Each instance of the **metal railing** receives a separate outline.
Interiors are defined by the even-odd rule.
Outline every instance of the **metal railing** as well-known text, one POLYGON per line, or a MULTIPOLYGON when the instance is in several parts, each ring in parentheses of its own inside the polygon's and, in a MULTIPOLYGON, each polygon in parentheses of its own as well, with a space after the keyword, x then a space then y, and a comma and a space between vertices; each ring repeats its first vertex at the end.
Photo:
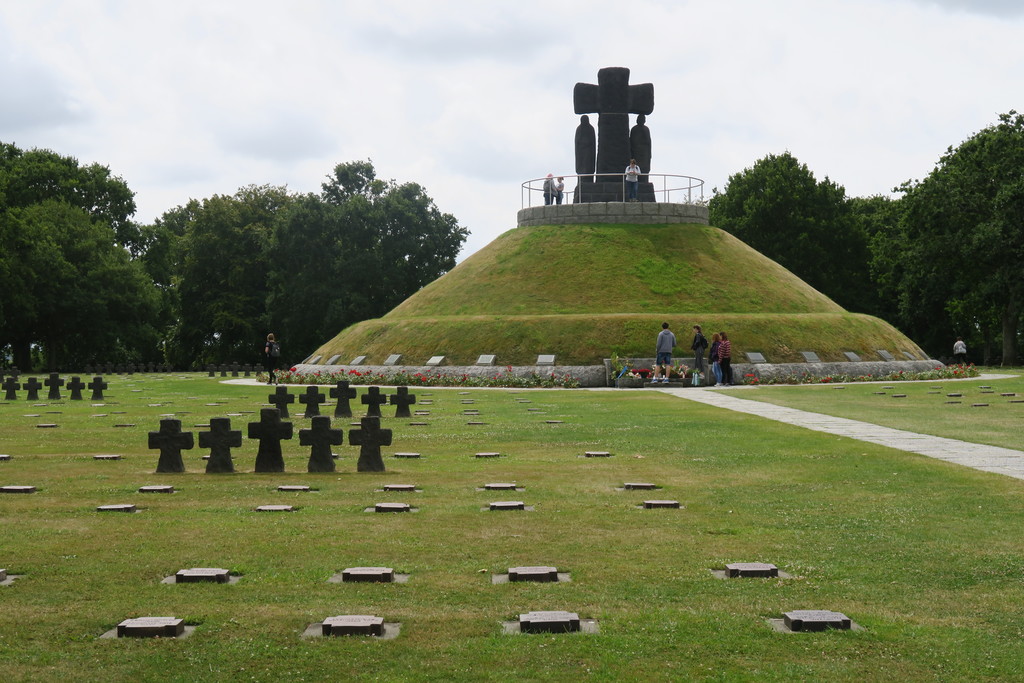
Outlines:
MULTIPOLYGON (((573 203, 581 186, 589 183, 579 182, 581 178, 596 179, 599 183, 617 182, 621 183, 620 194, 624 202, 626 195, 625 174, 621 173, 612 174, 556 175, 551 180, 562 178, 567 181, 575 179, 576 185, 571 189, 567 187, 563 190, 561 201, 556 201, 555 197, 551 197, 550 201, 545 200, 544 185, 547 177, 530 179, 521 183, 521 208, 531 207, 535 205, 573 203)), ((655 201, 666 203, 701 204, 706 204, 703 193, 704 183, 703 179, 685 175, 648 173, 641 176, 654 185, 655 201)))

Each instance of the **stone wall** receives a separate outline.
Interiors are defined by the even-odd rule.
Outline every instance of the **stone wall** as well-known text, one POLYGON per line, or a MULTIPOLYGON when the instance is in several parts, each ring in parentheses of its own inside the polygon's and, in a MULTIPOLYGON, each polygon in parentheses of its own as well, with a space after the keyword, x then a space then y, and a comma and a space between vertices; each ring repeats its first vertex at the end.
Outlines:
POLYGON ((598 202, 594 203, 568 204, 530 207, 519 210, 517 217, 518 227, 545 225, 604 223, 655 224, 666 224, 689 223, 709 224, 708 207, 689 204, 646 202, 598 202))

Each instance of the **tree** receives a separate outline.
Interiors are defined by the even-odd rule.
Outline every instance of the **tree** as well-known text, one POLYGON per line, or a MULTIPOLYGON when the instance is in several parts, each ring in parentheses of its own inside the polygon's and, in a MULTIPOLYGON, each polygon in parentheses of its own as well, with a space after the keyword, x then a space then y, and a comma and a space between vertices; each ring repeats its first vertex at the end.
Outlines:
MULTIPOLYGON (((943 312, 960 311, 959 320, 971 319, 961 313, 965 309, 978 311, 975 324, 982 327, 991 310, 998 315, 1001 329, 1003 365, 1016 364, 1018 357, 1018 337, 1024 297, 1024 116, 1014 111, 999 116, 999 123, 979 131, 955 148, 950 147, 924 181, 902 184, 904 214, 897 230, 880 248, 899 248, 904 255, 896 278, 901 287, 901 309, 908 314, 921 310, 920 301, 928 302, 933 313, 936 301, 943 301, 943 312)), ((932 325, 940 328, 949 322, 948 316, 932 318, 932 325)))
POLYGON ((724 191, 714 190, 709 205, 710 220, 712 224, 731 233, 800 277, 847 309, 858 311, 870 310, 873 299, 873 287, 870 281, 868 241, 862 225, 854 216, 843 187, 827 179, 818 182, 808 168, 789 153, 769 155, 749 168, 730 177, 724 191))

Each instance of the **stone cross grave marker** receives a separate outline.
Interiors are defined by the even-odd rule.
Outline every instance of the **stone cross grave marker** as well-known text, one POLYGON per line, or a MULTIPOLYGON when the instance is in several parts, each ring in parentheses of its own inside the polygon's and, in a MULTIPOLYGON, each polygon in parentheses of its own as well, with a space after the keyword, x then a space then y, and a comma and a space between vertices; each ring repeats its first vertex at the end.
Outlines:
POLYGON ((335 466, 331 446, 344 444, 344 430, 331 428, 331 418, 327 416, 314 416, 309 429, 299 429, 299 445, 311 447, 307 470, 311 473, 318 472, 335 472, 335 466))
POLYGON ((259 444, 254 472, 284 472, 284 464, 281 446, 281 439, 291 439, 293 435, 293 425, 289 422, 283 422, 277 408, 263 408, 260 412, 260 421, 248 423, 248 439, 259 439, 259 444))
POLYGON ((67 384, 67 388, 70 392, 70 400, 75 400, 79 401, 83 400, 82 391, 86 386, 79 376, 73 376, 71 380, 67 384))
POLYGON ((277 386, 275 392, 268 396, 268 402, 275 406, 279 411, 281 419, 289 419, 288 404, 295 402, 295 396, 289 393, 286 387, 282 386, 277 386))
POLYGON ((392 429, 380 429, 380 417, 367 417, 361 418, 361 428, 349 431, 350 444, 354 446, 360 446, 360 453, 357 465, 357 471, 384 472, 385 468, 380 449, 381 446, 390 446, 392 442, 392 429))
POLYGON ((160 449, 160 453, 156 473, 178 473, 185 472, 185 468, 181 454, 182 449, 192 449, 194 445, 193 433, 181 431, 181 421, 177 419, 161 419, 159 431, 148 433, 148 449, 160 449))
POLYGON ((598 174, 610 174, 621 175, 628 164, 631 156, 630 143, 629 114, 651 114, 654 106, 654 85, 650 84, 629 85, 629 68, 609 67, 598 70, 598 84, 576 83, 573 94, 575 114, 599 114, 598 127, 596 169, 598 174))
POLYGON ((299 402, 305 405, 304 417, 309 418, 320 415, 319 404, 326 402, 326 396, 320 392, 318 386, 312 385, 307 387, 304 393, 299 396, 299 402))
POLYGON ((50 373, 49 377, 43 382, 49 388, 47 400, 56 401, 61 400, 60 388, 66 383, 62 378, 60 378, 58 373, 50 373))
POLYGON ((390 404, 396 406, 395 418, 406 418, 411 417, 410 406, 416 403, 416 395, 409 393, 408 386, 400 386, 396 388, 396 393, 389 396, 390 404))
POLYGON ((2 387, 5 392, 5 401, 12 401, 17 400, 17 390, 21 388, 21 386, 16 377, 12 376, 4 380, 2 387))
POLYGON ((381 417, 381 405, 387 403, 388 399, 386 395, 381 394, 380 388, 372 385, 361 398, 361 403, 367 406, 367 410, 366 417, 381 417))
POLYGON ((199 433, 199 448, 210 448, 210 457, 207 462, 206 473, 228 473, 235 472, 234 468, 230 448, 242 446, 242 430, 231 430, 230 418, 224 417, 210 418, 209 431, 199 433))
POLYGON ((92 381, 88 384, 88 388, 92 391, 91 400, 96 401, 104 400, 103 391, 108 388, 108 384, 103 380, 102 376, 95 376, 92 381))
POLYGON ((26 397, 28 401, 39 401, 38 392, 43 386, 35 376, 29 378, 29 380, 23 384, 23 388, 28 392, 26 397))
POLYGON ((329 390, 330 397, 336 399, 334 417, 352 417, 352 413, 350 401, 357 397, 357 391, 350 387, 348 380, 339 380, 335 386, 329 390))

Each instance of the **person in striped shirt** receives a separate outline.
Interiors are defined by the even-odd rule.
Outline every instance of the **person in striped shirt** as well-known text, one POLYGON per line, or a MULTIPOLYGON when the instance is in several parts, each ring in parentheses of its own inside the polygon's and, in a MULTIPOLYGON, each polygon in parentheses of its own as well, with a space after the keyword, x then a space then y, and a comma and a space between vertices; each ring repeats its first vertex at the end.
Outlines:
POLYGON ((731 343, 725 331, 719 333, 721 340, 718 350, 718 355, 722 376, 722 385, 733 385, 733 375, 731 367, 731 343))

